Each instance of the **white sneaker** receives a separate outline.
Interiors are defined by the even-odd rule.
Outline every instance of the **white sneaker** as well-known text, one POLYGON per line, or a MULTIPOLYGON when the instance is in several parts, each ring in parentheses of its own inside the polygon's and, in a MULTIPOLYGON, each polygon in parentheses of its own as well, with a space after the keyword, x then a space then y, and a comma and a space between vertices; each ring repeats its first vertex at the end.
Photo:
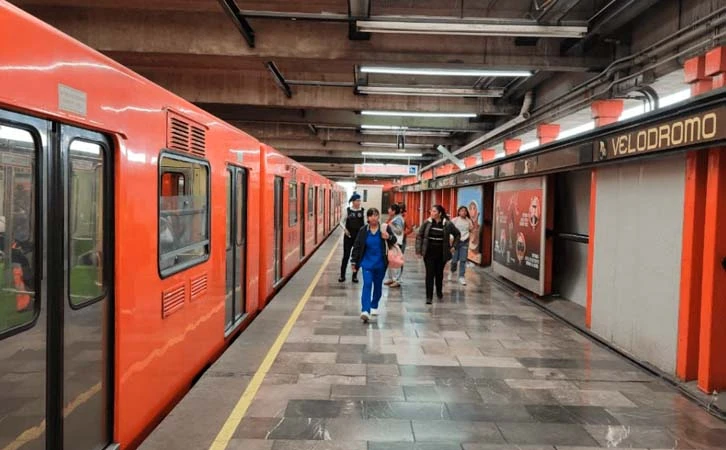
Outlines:
POLYGON ((452 274, 450 271, 447 278, 447 281, 452 281, 452 274))
POLYGON ((372 308, 371 311, 371 316, 378 316, 378 309, 376 308, 372 308))
POLYGON ((466 285, 467 284, 465 279, 464 277, 460 277, 459 279, 459 283, 462 285, 466 285))
POLYGON ((368 323, 369 319, 370 319, 370 315, 366 312, 362 312, 360 316, 360 317, 363 322, 364 323, 368 323))

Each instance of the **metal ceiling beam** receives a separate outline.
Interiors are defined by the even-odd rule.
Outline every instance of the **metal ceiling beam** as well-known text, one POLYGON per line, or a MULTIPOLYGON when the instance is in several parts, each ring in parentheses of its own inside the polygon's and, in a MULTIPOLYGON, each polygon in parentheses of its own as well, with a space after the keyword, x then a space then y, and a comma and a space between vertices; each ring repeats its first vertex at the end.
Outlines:
POLYGON ((219 2, 226 14, 228 15, 244 38, 250 48, 255 48, 255 35, 254 31, 247 21, 237 5, 236 6, 235 0, 219 0, 219 2))
POLYGON ((541 12, 536 19, 538 23, 545 24, 559 24, 570 11, 582 1, 580 0, 552 0, 541 12))
POLYGON ((611 35, 618 30, 640 16, 656 4, 660 0, 612 0, 589 20, 589 31, 587 35, 578 41, 570 40, 563 42, 563 52, 572 55, 581 54, 585 52, 593 42, 600 38, 611 35))

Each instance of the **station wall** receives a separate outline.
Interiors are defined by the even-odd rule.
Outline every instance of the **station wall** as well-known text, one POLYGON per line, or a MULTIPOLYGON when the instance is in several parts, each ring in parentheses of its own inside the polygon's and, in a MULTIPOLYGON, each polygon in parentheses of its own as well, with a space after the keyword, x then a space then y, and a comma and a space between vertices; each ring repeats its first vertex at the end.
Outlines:
POLYGON ((592 309, 592 331, 639 359, 650 363, 671 374, 675 373, 681 269, 681 257, 685 178, 685 155, 678 155, 673 157, 606 167, 597 170, 592 309))

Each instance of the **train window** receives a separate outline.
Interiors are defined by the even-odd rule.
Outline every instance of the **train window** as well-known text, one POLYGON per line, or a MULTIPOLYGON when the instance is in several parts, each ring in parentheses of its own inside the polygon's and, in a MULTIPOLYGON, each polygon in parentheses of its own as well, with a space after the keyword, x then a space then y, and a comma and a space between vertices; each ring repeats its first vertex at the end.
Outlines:
POLYGON ((314 189, 315 188, 311 187, 308 190, 308 213, 309 217, 313 217, 314 215, 314 189))
POLYGON ((69 288, 71 306, 75 308, 81 307, 105 296, 106 290, 102 260, 103 241, 104 181, 104 148, 97 143, 75 140, 70 144, 70 182, 69 217, 70 239, 69 265, 70 269, 69 288))
POLYGON ((297 187, 297 183, 289 183, 289 226, 292 227, 296 225, 298 221, 298 210, 297 187))
POLYGON ((0 125, 0 335, 11 330, 31 324, 39 311, 39 304, 36 295, 37 283, 35 261, 37 242, 34 224, 36 195, 35 180, 36 144, 30 132, 10 126, 0 125))
POLYGON ((319 191, 319 213, 322 217, 322 215, 324 211, 324 189, 320 188, 319 191))
POLYGON ((364 189, 363 192, 363 202, 367 202, 368 192, 368 191, 364 189))
POLYGON ((203 161, 171 154, 162 154, 160 161, 160 182, 161 186, 159 204, 159 266, 162 277, 178 272, 208 259, 209 251, 209 165, 203 161), (165 191, 165 181, 171 188, 165 191))

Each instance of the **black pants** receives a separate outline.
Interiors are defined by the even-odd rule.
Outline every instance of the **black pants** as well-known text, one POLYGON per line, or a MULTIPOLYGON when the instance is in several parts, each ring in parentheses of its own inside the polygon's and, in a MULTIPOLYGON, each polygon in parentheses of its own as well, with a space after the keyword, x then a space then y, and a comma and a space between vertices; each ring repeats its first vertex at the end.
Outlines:
POLYGON ((344 238, 344 250, 340 273, 340 277, 343 278, 345 277, 352 249, 355 241, 355 237, 348 237, 347 234, 344 238))
POLYGON ((434 283, 435 281, 437 297, 441 298, 443 295, 443 288, 442 290, 444 268, 446 261, 445 261, 441 250, 437 250, 433 251, 428 251, 424 259, 426 274, 425 282, 426 286, 426 299, 433 299, 433 293, 434 283))

